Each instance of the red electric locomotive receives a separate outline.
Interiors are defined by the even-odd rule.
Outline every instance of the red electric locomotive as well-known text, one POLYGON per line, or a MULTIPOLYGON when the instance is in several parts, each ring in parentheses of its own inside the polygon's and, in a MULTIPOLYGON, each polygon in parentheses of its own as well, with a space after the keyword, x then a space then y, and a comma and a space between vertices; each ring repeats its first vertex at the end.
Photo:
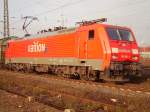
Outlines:
POLYGON ((136 76, 139 71, 139 55, 138 46, 135 38, 133 32, 129 28, 111 25, 101 24, 105 19, 99 19, 97 20, 79 22, 79 27, 73 28, 63 29, 56 31, 47 32, 45 33, 10 41, 6 50, 6 63, 7 67, 13 70, 22 71, 29 71, 46 72, 58 74, 64 76, 68 76, 72 77, 73 76, 77 77, 81 79, 93 80, 102 79, 111 81, 122 80, 128 80, 130 76, 136 76))

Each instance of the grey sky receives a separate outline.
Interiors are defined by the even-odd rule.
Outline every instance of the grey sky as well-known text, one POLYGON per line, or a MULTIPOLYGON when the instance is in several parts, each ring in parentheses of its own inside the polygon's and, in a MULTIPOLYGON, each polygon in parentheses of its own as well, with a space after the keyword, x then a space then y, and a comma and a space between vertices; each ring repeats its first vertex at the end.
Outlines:
MULTIPOLYGON (((108 19, 108 23, 111 24, 126 26, 130 27, 134 32, 136 37, 139 44, 146 44, 150 45, 150 13, 149 15, 150 9, 150 0, 54 0, 9 0, 10 20, 10 28, 16 28, 14 31, 11 29, 11 34, 15 33, 16 34, 20 36, 21 36, 25 33, 22 30, 23 19, 22 21, 20 17, 27 16, 37 16, 39 20, 40 21, 34 21, 27 30, 31 33, 36 33, 37 31, 62 24, 61 20, 63 19, 66 26, 74 26, 76 21, 77 22, 83 20, 97 19, 103 17, 109 18, 108 19), (14 17, 16 18, 11 18, 14 17)), ((0 0, 0 20, 4 19, 3 18, 3 0, 0 0)), ((3 31, 2 27, 3 29, 2 23, 0 23, 0 32, 3 31)))

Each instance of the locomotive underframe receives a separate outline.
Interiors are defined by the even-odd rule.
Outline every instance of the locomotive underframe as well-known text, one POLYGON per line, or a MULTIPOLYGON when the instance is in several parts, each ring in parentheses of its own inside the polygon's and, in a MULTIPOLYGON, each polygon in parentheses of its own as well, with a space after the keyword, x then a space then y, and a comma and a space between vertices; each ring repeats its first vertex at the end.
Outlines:
POLYGON ((78 66, 60 65, 54 65, 40 64, 36 64, 18 63, 10 63, 6 64, 6 68, 7 68, 10 70, 17 71, 28 72, 32 72, 45 73, 54 74, 65 77, 87 80, 98 80, 103 79, 109 81, 123 81, 128 80, 130 76, 135 76, 138 74, 139 76, 140 67, 138 63, 129 63, 123 62, 125 63, 117 62, 113 62, 112 64, 111 62, 110 68, 104 71, 97 70, 93 70, 91 66, 78 66))
POLYGON ((95 80, 96 76, 95 77, 96 73, 96 72, 91 70, 93 69, 89 66, 76 66, 60 65, 52 65, 36 64, 29 64, 23 63, 25 64, 21 63, 23 64, 15 63, 8 63, 10 64, 6 64, 5 67, 9 70, 16 71, 27 72, 31 73, 29 72, 47 73, 50 74, 54 74, 60 76, 72 78, 82 79, 87 80, 95 80))
POLYGON ((139 63, 129 62, 112 62, 110 65, 110 70, 113 71, 130 71, 128 72, 135 71, 139 71, 140 69, 140 64, 139 63))
POLYGON ((141 71, 140 67, 141 68, 139 63, 133 62, 112 62, 110 65, 110 70, 109 68, 110 73, 109 71, 109 76, 111 79, 126 80, 128 81, 130 78, 131 77, 137 77, 141 76, 141 71))

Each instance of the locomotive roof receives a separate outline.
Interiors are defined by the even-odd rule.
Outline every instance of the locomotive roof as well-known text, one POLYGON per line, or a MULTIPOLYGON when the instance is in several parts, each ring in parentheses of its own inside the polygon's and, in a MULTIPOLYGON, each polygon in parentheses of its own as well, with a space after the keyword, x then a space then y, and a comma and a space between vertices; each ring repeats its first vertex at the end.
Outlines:
MULTIPOLYGON (((71 27, 73 28, 69 28, 56 31, 46 32, 40 34, 36 34, 29 36, 15 39, 12 40, 18 41, 30 39, 39 38, 44 38, 45 37, 46 38, 48 36, 52 36, 64 34, 72 33, 76 31, 78 27, 71 27)), ((120 28, 129 29, 129 28, 123 26, 122 28, 122 26, 112 25, 106 24, 102 24, 98 23, 98 24, 103 26, 106 27, 116 27, 120 28)), ((89 26, 91 25, 86 25, 89 26)), ((84 27, 83 30, 85 27, 84 25, 84 27)), ((94 23, 93 25, 95 25, 94 23)))
POLYGON ((15 42, 17 39, 17 41, 21 40, 32 39, 37 38, 41 38, 49 36, 52 36, 64 34, 72 33, 76 31, 76 27, 71 27, 73 28, 69 28, 56 31, 46 32, 40 34, 36 34, 29 36, 15 39, 15 42))

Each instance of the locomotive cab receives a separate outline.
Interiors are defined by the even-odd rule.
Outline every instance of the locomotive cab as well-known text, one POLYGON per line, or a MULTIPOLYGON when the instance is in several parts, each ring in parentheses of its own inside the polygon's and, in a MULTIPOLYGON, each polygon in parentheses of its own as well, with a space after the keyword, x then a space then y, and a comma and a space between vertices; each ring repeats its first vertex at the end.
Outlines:
POLYGON ((130 76, 136 76, 137 74, 139 75, 140 68, 139 65, 139 55, 138 46, 132 31, 128 28, 123 27, 119 27, 115 26, 116 27, 111 26, 105 28, 108 36, 111 50, 111 54, 110 69, 109 67, 110 73, 110 77, 118 78, 129 79, 130 76))
POLYGON ((126 81, 130 80, 130 77, 135 76, 140 73, 139 60, 139 55, 138 46, 135 38, 133 32, 129 28, 111 25, 104 24, 100 24, 94 21, 88 21, 90 22, 85 22, 81 24, 81 27, 77 30, 79 39, 79 57, 82 61, 84 60, 85 67, 86 66, 92 67, 92 71, 95 71, 95 73, 98 79, 103 79, 109 81, 126 81))

